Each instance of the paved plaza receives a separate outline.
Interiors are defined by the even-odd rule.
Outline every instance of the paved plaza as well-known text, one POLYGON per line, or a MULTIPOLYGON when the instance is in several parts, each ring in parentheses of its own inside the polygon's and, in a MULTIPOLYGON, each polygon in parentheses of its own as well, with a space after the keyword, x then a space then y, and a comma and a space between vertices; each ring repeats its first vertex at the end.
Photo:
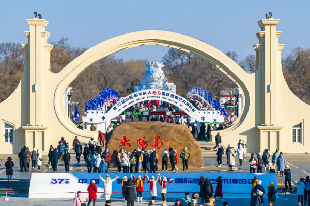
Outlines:
MULTIPOLYGON (((0 205, 65 205, 72 205, 72 199, 30 199, 26 198, 27 194, 11 194, 9 202, 4 201, 4 194, 1 195, 0 205)), ((287 162, 291 165, 292 175, 292 180, 298 181, 300 177, 306 177, 310 172, 310 168, 308 164, 309 154, 286 154, 285 157, 287 162)), ((216 159, 215 152, 209 151, 204 157, 204 167, 197 169, 189 169, 188 173, 206 173, 205 176, 208 176, 207 173, 219 172, 220 173, 229 173, 225 164, 221 167, 216 167, 216 159)), ((277 200, 277 205, 292 205, 296 204, 297 196, 294 188, 292 194, 281 194, 281 191, 286 191, 281 188, 284 188, 284 178, 277 176, 277 180, 279 189, 279 193, 277 200)), ((17 155, 2 155, 3 161, 7 158, 7 156, 12 156, 15 164, 13 179, 30 179, 32 173, 38 173, 38 171, 30 169, 30 172, 20 172, 19 169, 18 159, 17 155)), ((83 159, 79 165, 77 164, 74 154, 71 154, 70 172, 81 173, 86 173, 86 169, 83 159)), ((246 198, 236 199, 225 199, 224 195, 224 200, 229 202, 232 205, 248 205, 250 200, 246 198)), ((236 170, 230 173, 249 173, 249 166, 246 160, 242 166, 236 166, 236 170)), ((53 173, 53 171, 47 167, 47 156, 44 155, 43 165, 41 169, 40 173, 53 173)), ((0 178, 2 179, 6 178, 4 167, 2 162, 0 169, 0 178)), ((65 172, 64 163, 60 162, 57 173, 61 173, 65 172)), ((114 199, 115 203, 112 205, 127 205, 118 199, 114 199)), ((104 205, 104 199, 99 199, 97 205, 104 205)), ((136 205, 148 205, 147 196, 145 203, 136 203, 136 205)), ((115 168, 110 168, 109 173, 115 173, 117 172, 115 168)), ((170 198, 168 204, 168 205, 172 205, 175 200, 170 198)), ((223 201, 217 199, 216 204, 218 205, 222 205, 223 201)), ((154 205, 161 205, 159 195, 157 198, 158 202, 154 205)), ((223 163, 226 163, 226 155, 223 158, 223 163)), ((183 173, 182 171, 178 169, 177 173, 183 173)), ((178 164, 179 169, 181 168, 181 164, 178 164)), ((158 171, 162 174, 166 172, 158 171)), ((162 169, 160 165, 158 169, 162 169)), ((169 193, 167 195, 169 198, 169 193)))

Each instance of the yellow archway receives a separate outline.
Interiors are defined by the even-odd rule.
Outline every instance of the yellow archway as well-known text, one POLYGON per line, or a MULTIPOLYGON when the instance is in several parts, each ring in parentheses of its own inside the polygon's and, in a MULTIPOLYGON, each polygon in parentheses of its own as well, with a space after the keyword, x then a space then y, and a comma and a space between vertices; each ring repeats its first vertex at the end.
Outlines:
POLYGON ((122 50, 145 45, 158 45, 177 48, 198 55, 215 65, 221 70, 239 86, 243 92, 244 96, 244 106, 243 111, 239 118, 229 130, 225 131, 226 132, 236 129, 245 118, 250 106, 250 90, 253 84, 251 80, 253 76, 245 72, 240 66, 221 51, 201 41, 181 34, 165 31, 152 30, 148 31, 141 31, 130 33, 107 40, 89 49, 80 56, 75 59, 69 64, 59 73, 57 75, 58 83, 54 99, 54 109, 60 123, 67 129, 73 133, 81 136, 85 136, 85 131, 80 131, 68 120, 62 104, 63 93, 70 83, 86 68, 93 63, 105 57, 122 50))

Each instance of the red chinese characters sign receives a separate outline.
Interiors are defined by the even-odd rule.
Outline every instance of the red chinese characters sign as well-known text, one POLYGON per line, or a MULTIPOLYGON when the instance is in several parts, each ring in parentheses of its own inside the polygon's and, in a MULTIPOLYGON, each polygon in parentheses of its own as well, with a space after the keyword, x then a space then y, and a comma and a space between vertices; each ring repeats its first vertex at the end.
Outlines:
POLYGON ((127 142, 130 142, 129 138, 128 141, 125 136, 123 136, 123 140, 119 142, 121 143, 120 144, 119 147, 126 146, 126 145, 130 147, 131 147, 131 144, 127 142))

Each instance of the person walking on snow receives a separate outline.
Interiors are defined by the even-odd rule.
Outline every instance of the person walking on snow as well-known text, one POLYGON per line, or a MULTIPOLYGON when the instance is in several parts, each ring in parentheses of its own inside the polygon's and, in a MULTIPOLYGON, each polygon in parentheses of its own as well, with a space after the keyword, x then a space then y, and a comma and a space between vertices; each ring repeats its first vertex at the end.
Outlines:
POLYGON ((169 179, 169 182, 166 177, 163 176, 162 180, 160 175, 159 177, 159 180, 158 181, 160 185, 160 191, 162 198, 162 202, 165 203, 166 203, 166 198, 167 188, 167 184, 169 184, 173 182, 173 179, 169 179))
POLYGON ((150 183, 149 194, 152 198, 152 203, 154 203, 157 195, 157 183, 159 179, 160 175, 159 173, 156 180, 154 176, 151 177, 151 180, 147 175, 148 182, 146 183, 150 183))
POLYGON ((103 179, 100 174, 99 177, 104 183, 104 190, 105 198, 106 200, 110 200, 110 199, 112 192, 112 183, 118 178, 117 174, 116 177, 113 179, 112 180, 108 174, 106 175, 106 179, 103 179))
POLYGON ((131 178, 132 176, 134 182, 136 182, 136 188, 137 196, 138 200, 136 201, 141 202, 143 201, 143 194, 142 196, 143 188, 143 184, 145 181, 147 177, 145 173, 143 180, 141 176, 142 175, 138 175, 138 179, 135 178, 134 175, 131 175, 131 178))

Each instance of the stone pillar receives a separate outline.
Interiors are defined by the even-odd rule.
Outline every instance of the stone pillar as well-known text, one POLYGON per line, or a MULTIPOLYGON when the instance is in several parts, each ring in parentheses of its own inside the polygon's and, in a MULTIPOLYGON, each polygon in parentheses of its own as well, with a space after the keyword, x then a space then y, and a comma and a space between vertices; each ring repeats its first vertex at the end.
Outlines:
POLYGON ((28 43, 24 45, 25 51, 25 62, 24 71, 27 75, 27 89, 25 90, 27 93, 27 115, 28 119, 27 122, 27 126, 23 126, 25 133, 25 144, 44 150, 44 145, 46 136, 46 132, 47 126, 45 126, 44 106, 45 80, 47 72, 50 70, 50 52, 53 46, 47 43, 50 33, 45 31, 45 27, 49 24, 47 20, 35 18, 33 19, 27 19, 30 29, 24 33, 28 39, 28 43))
POLYGON ((263 19, 258 22, 261 29, 261 31, 257 33, 257 37, 259 40, 259 44, 253 45, 256 52, 256 68, 258 73, 259 79, 257 79, 261 88, 257 88, 257 91, 261 90, 260 100, 261 98, 261 109, 262 115, 261 124, 257 127, 260 131, 260 151, 267 149, 275 150, 275 149, 280 147, 281 131, 283 127, 278 125, 277 114, 279 112, 276 107, 278 94, 281 88, 277 88, 277 80, 279 71, 282 71, 281 62, 281 51, 284 45, 278 43, 278 38, 281 34, 281 32, 276 30, 276 26, 280 20, 278 19, 268 18, 270 19, 263 19))

